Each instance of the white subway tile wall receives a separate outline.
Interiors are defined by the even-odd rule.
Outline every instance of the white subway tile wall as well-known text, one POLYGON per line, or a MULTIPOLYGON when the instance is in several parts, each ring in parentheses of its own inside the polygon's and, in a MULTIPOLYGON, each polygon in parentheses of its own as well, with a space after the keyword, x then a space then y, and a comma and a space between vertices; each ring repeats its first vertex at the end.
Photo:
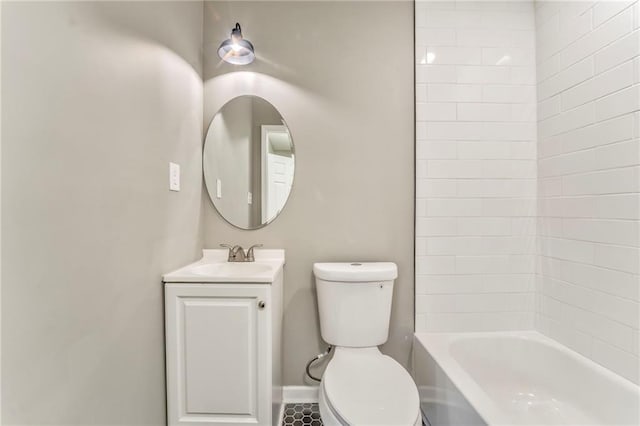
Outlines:
POLYGON ((416 331, 475 331, 535 328, 632 381, 639 383, 640 343, 640 1, 536 1, 470 2, 417 0, 416 9, 416 331))
MULTIPOLYGON (((416 5, 416 163, 416 331, 478 331, 533 328, 535 301, 536 213, 537 170, 536 131, 535 9, 532 2, 418 1, 416 5)), ((550 103, 543 108, 547 115, 555 113, 554 106, 550 103)))
POLYGON ((640 258, 640 7, 636 1, 564 2, 536 2, 538 105, 538 246, 535 326, 542 332, 634 382, 639 383, 640 258))

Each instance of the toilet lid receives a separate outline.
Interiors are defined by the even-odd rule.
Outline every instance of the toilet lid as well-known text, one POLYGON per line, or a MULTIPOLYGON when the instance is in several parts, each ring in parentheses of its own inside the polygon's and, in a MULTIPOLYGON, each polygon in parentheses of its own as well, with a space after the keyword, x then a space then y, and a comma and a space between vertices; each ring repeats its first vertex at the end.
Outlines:
POLYGON ((393 359, 378 352, 374 354, 368 353, 360 353, 356 350, 348 353, 341 353, 330 362, 323 376, 323 384, 326 397, 333 410, 347 423, 355 425, 414 425, 419 413, 419 400, 417 388, 411 377, 406 370, 393 359))

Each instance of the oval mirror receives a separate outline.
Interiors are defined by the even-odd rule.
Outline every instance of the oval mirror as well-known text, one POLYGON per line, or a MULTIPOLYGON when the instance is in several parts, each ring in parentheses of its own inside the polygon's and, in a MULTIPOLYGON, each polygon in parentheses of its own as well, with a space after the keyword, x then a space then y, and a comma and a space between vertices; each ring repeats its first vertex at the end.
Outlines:
POLYGON ((227 102, 211 121, 206 135, 203 156, 203 168, 206 187, 213 204, 222 217, 231 224, 241 229, 257 229, 273 221, 284 207, 292 187, 294 177, 295 159, 293 142, 288 129, 282 117, 275 107, 262 98, 254 96, 240 96, 227 102))

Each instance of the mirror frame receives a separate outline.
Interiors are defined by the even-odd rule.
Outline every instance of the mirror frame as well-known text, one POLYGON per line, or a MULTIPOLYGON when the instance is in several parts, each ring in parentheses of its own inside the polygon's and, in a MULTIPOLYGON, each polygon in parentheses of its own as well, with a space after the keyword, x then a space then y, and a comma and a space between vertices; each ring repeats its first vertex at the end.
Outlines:
POLYGON ((296 163, 297 158, 295 143, 290 127, 280 111, 275 105, 265 98, 261 96, 253 94, 243 94, 233 97, 224 102, 211 118, 203 137, 202 152, 202 174, 205 190, 210 203, 218 215, 227 223, 237 229, 244 231, 253 231, 261 229, 274 222, 277 218, 281 216, 290 199, 295 187, 295 183, 297 171, 296 163), (291 138, 292 154, 296 155, 294 159, 294 168, 291 188, 285 200, 279 213, 269 220, 256 227, 242 227, 232 222, 224 216, 216 206, 211 196, 204 172, 205 154, 205 149, 208 135, 215 118, 222 110, 225 106, 234 100, 242 97, 248 97, 261 99, 273 107, 278 113, 291 138))

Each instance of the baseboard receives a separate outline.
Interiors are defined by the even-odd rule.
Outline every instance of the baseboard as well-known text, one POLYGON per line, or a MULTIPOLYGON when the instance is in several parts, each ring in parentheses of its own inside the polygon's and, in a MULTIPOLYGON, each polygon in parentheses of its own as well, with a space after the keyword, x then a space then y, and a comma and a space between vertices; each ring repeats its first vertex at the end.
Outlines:
POLYGON ((279 410, 278 421, 277 426, 283 425, 284 412, 285 402, 283 401, 280 405, 279 403, 280 408, 279 410))
POLYGON ((318 402, 319 390, 319 386, 283 386, 283 402, 286 403, 294 402, 309 403, 313 403, 318 402))

